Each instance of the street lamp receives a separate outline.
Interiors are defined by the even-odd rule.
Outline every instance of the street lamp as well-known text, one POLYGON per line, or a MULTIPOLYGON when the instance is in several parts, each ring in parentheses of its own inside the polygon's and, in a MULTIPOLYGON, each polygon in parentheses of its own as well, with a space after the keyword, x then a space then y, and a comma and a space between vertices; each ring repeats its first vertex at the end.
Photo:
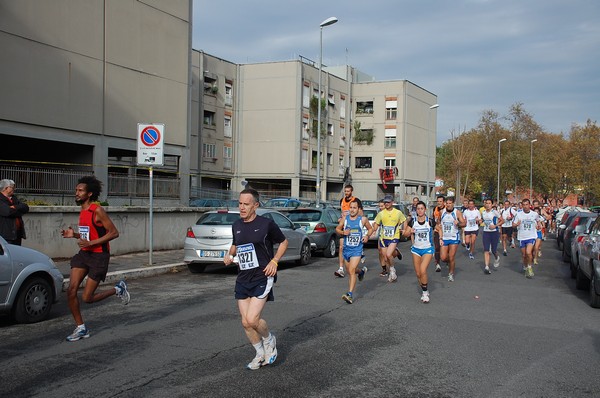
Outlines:
POLYGON ((539 141, 536 139, 534 139, 530 141, 530 188, 530 192, 529 199, 532 200, 532 183, 533 163, 533 143, 539 141))
MULTIPOLYGON (((427 134, 428 138, 427 143, 428 143, 427 148, 427 175, 426 179, 427 183, 427 188, 426 192, 427 196, 427 201, 429 204, 430 196, 430 141, 431 135, 430 126, 431 112, 428 112, 428 125, 427 134)), ((437 109, 440 106, 437 103, 429 107, 429 110, 437 109)))
POLYGON ((319 66, 318 89, 318 100, 317 105, 318 109, 317 116, 318 120, 317 129, 317 163, 316 186, 316 205, 319 206, 321 197, 321 190, 320 186, 321 180, 320 170, 321 166, 321 123, 322 125, 321 116, 321 90, 322 82, 321 84, 323 49, 323 27, 325 27, 334 24, 339 20, 335 17, 330 17, 322 22, 320 25, 320 47, 319 66))
POLYGON ((500 155, 501 155, 500 151, 501 143, 508 140, 505 138, 498 140, 498 167, 497 174, 498 172, 497 179, 497 206, 499 206, 500 196, 500 155))

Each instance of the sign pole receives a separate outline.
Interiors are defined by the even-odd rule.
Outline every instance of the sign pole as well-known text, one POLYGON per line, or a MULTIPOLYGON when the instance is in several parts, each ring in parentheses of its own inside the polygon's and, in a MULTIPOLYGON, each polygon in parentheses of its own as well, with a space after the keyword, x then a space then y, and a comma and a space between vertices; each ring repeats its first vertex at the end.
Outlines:
POLYGON ((149 169, 149 262, 148 266, 152 266, 153 262, 153 257, 152 259, 153 251, 153 169, 152 165, 149 169))

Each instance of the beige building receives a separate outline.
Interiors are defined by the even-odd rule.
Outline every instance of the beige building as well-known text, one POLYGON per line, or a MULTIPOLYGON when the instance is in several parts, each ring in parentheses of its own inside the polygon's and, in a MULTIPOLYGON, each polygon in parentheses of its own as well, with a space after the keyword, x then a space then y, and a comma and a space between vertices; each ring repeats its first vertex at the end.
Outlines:
POLYGON ((400 201, 417 192, 423 194, 426 181, 434 179, 436 113, 431 108, 437 96, 407 81, 379 82, 351 67, 323 68, 321 97, 318 101, 318 64, 303 57, 289 61, 239 65, 191 48, 192 0, 149 0, 144 2, 124 0, 94 0, 41 2, 34 0, 3 0, 0 4, 0 45, 4 52, 0 66, 0 177, 16 180, 21 196, 61 204, 71 204, 74 184, 81 175, 94 173, 106 184, 102 198, 113 204, 147 204, 149 193, 149 167, 137 165, 138 123, 164 123, 164 165, 153 166, 154 197, 157 204, 187 204, 190 197, 234 198, 246 182, 268 196, 293 196, 311 201, 316 198, 317 167, 320 163, 321 200, 339 200, 345 183, 351 182, 360 198, 375 199, 393 192, 400 201), (317 162, 317 116, 319 103, 322 109, 321 162, 317 162))

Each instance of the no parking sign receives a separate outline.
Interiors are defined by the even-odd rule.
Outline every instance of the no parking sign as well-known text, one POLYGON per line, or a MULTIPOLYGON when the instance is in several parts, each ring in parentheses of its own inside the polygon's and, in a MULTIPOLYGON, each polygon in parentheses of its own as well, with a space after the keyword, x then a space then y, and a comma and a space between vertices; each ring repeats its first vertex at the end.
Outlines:
POLYGON ((164 131, 164 124, 144 124, 138 123, 138 140, 137 163, 139 165, 157 165, 162 166, 164 162, 163 153, 164 131))

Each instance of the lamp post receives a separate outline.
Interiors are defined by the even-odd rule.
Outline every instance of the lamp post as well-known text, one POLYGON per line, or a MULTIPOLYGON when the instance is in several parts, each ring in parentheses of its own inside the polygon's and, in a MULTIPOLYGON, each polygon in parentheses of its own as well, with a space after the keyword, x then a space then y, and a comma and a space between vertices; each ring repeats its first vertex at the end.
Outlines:
MULTIPOLYGON (((430 126, 431 112, 428 112, 428 125, 427 134, 428 138, 427 143, 428 143, 427 148, 427 175, 426 179, 427 183, 427 188, 426 192, 427 196, 427 204, 429 204, 430 198, 430 141, 431 135, 430 126)), ((429 107, 429 110, 437 109, 440 106, 437 103, 429 107)))
POLYGON ((500 196, 500 158, 501 152, 500 154, 501 143, 508 140, 505 138, 498 140, 498 167, 497 174, 498 172, 497 179, 497 206, 499 206, 500 196))
POLYGON ((530 141, 530 185, 529 183, 530 192, 529 199, 532 200, 532 184, 533 164, 533 143, 539 141, 536 139, 534 139, 530 141))
POLYGON ((321 81, 322 77, 323 40, 323 27, 325 27, 334 24, 339 20, 335 17, 330 17, 322 22, 320 25, 320 48, 319 65, 318 88, 318 100, 317 105, 318 109, 317 114, 318 121, 317 126, 317 162, 316 185, 316 205, 319 206, 321 197, 321 175, 320 171, 321 165, 321 123, 322 125, 321 116, 321 95, 322 85, 321 81))

